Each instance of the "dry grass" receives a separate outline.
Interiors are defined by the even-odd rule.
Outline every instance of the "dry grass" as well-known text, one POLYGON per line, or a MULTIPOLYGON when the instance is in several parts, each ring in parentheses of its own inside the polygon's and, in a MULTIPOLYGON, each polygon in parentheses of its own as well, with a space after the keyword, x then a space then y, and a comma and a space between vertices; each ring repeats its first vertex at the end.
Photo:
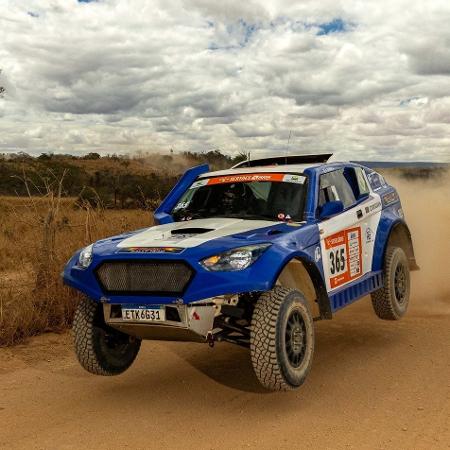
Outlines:
POLYGON ((151 225, 152 221, 150 212, 138 210, 111 210, 99 211, 76 207, 74 199, 53 198, 53 204, 49 195, 39 199, 0 197, 0 346, 9 345, 19 342, 29 336, 46 331, 57 331, 66 328, 71 322, 78 295, 72 290, 63 285, 60 277, 64 264, 77 249, 93 241, 128 230, 136 229, 151 225))

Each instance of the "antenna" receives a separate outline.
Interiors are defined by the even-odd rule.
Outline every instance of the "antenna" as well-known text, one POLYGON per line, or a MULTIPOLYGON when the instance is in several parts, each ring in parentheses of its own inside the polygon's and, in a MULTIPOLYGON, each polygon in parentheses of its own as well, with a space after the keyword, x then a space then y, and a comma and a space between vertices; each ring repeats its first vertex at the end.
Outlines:
POLYGON ((287 142, 286 152, 285 155, 285 164, 289 163, 288 162, 288 149, 290 142, 292 130, 289 130, 289 134, 287 142))

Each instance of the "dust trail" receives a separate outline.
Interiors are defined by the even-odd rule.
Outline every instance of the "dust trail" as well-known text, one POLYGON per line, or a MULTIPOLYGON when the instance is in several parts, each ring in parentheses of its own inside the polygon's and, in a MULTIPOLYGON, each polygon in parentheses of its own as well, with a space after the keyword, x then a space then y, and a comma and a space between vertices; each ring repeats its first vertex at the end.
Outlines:
POLYGON ((446 172, 445 176, 428 179, 418 179, 411 181, 386 174, 387 181, 398 189, 406 219, 411 231, 415 250, 416 258, 421 270, 412 274, 412 306, 422 309, 422 307, 433 313, 450 313, 450 173, 446 172))

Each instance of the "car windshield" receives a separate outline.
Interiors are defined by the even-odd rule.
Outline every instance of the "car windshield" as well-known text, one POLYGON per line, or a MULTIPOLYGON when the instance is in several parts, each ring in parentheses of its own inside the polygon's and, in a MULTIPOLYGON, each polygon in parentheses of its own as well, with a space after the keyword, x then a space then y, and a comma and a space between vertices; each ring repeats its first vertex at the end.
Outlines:
POLYGON ((172 211, 175 222, 200 218, 229 217, 247 219, 258 219, 278 221, 303 221, 305 199, 306 195, 306 179, 305 175, 277 173, 253 173, 251 174, 229 175, 200 179, 196 181, 188 188, 172 211))

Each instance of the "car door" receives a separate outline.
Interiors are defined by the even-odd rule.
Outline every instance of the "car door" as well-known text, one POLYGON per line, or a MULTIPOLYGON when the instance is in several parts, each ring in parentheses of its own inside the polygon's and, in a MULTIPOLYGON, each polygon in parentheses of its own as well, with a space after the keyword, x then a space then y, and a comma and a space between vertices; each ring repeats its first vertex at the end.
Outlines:
POLYGON ((318 214, 325 203, 329 201, 341 201, 344 207, 343 211, 330 218, 324 219, 319 222, 320 241, 324 275, 328 292, 334 291, 372 271, 373 250, 375 235, 381 212, 381 202, 379 196, 370 191, 364 170, 358 167, 343 167, 321 175, 319 181, 319 198, 317 210, 318 214))

